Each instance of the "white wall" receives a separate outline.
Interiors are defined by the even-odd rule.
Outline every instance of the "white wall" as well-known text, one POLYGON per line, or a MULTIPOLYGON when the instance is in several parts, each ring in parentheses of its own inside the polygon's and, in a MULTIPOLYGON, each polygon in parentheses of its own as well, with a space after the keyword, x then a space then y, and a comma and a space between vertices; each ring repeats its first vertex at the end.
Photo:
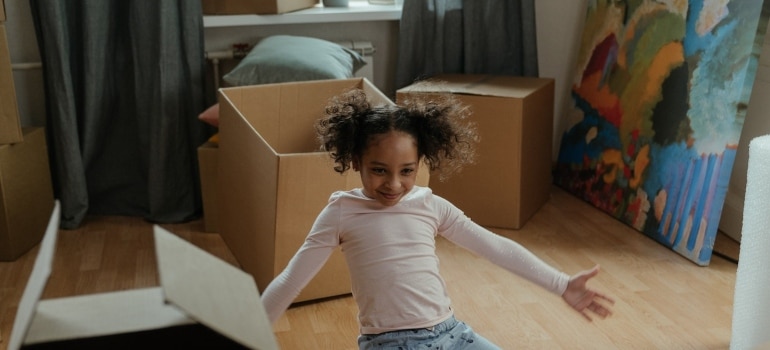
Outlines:
MULTIPOLYGON (((205 30, 206 50, 216 51, 229 48, 232 43, 241 42, 253 43, 262 37, 274 34, 288 34, 314 36, 334 41, 351 39, 372 41, 377 50, 375 54, 375 84, 388 95, 394 95, 393 77, 395 73, 398 31, 398 21, 282 25, 251 27, 210 28, 205 30)), ((587 0, 537 0, 537 19, 539 64, 541 76, 555 78, 555 114, 553 140, 555 160, 564 126, 561 116, 565 114, 574 67, 572 63, 576 54, 578 41, 582 28, 587 0)), ((762 114, 770 108, 770 38, 766 38, 761 63, 752 96, 724 209, 720 228, 733 237, 740 238, 743 198, 746 186, 746 172, 748 160, 748 142, 754 137, 770 133, 770 119, 762 114)), ((7 18, 6 26, 12 63, 39 62, 39 54, 29 7, 28 0, 5 0, 7 18)), ((42 74, 40 69, 14 70, 14 79, 22 122, 24 126, 45 126, 42 74)))
POLYGON ((536 5, 536 19, 537 23, 539 72, 541 77, 550 77, 555 78, 554 108, 553 159, 557 158, 561 136, 566 126, 562 121, 566 106, 570 103, 569 94, 572 83, 570 79, 574 74, 575 68, 573 62, 578 52, 579 40, 583 25, 587 0, 537 0, 536 5))
POLYGON ((751 140, 756 137, 770 134, 770 119, 768 115, 770 111, 770 76, 770 36, 768 32, 765 37, 753 88, 735 162, 731 176, 720 223, 720 230, 737 240, 741 239, 744 199, 747 182, 748 154, 748 147, 751 140))

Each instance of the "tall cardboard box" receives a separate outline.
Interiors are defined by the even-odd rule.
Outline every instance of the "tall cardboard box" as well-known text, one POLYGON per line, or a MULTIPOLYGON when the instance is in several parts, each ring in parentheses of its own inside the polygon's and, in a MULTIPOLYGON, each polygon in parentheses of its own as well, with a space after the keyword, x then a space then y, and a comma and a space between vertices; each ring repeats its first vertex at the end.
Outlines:
POLYGON ((153 227, 160 286, 154 287, 40 300, 52 270, 60 217, 60 207, 57 201, 52 212, 31 273, 18 306, 8 347, 9 350, 26 349, 130 349, 165 348, 240 349, 279 349, 252 277, 226 262, 215 257, 157 225, 153 227))
POLYGON ((21 128, 15 89, 6 33, 5 24, 0 22, 0 144, 5 144, 21 142, 23 139, 21 128))
MULTIPOLYGON (((393 104, 386 96, 364 78, 247 86, 220 89, 219 168, 219 216, 218 223, 220 234, 244 270, 253 275, 259 288, 263 290, 288 264, 290 259, 303 243, 316 217, 326 205, 332 192, 361 187, 360 175, 352 170, 341 176, 333 170, 334 163, 326 152, 320 152, 314 128, 315 121, 321 116, 330 98, 352 88, 362 88, 374 104, 393 104)), ((344 258, 338 249, 294 302, 304 301, 350 293, 350 279, 344 258)), ((429 178, 428 169, 422 167, 416 184, 427 186, 429 178)))
POLYGON ((40 242, 44 233, 47 221, 53 207, 54 201, 44 128, 24 128, 24 142, 12 144, 0 145, 0 261, 7 261, 15 260, 40 242))
POLYGON ((218 173, 218 144, 210 141, 209 141, 198 147, 198 158, 203 210, 203 214, 204 232, 215 233, 219 232, 218 227, 218 206, 217 201, 218 173))
POLYGON ((222 15, 245 14, 280 14, 299 10, 312 7, 318 4, 319 0, 202 0, 202 11, 204 15, 222 15))
POLYGON ((429 182, 434 192, 455 204, 477 223, 484 226, 511 229, 519 229, 548 199, 551 186, 551 168, 554 97, 554 80, 549 78, 533 78, 508 76, 448 74, 435 76, 431 79, 397 90, 397 104, 408 98, 424 98, 436 93, 451 93, 472 109, 472 119, 477 125, 481 140, 477 150, 477 163, 468 166, 444 182, 433 176, 429 182))

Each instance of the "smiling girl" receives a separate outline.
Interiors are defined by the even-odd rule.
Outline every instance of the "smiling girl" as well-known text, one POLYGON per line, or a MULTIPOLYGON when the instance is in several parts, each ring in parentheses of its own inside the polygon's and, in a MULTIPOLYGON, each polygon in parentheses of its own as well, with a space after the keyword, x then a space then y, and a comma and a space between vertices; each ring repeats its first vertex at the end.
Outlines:
POLYGON ((478 139, 473 126, 468 120, 470 111, 448 95, 428 101, 407 101, 399 106, 371 106, 362 90, 352 90, 333 99, 316 126, 323 149, 329 152, 340 174, 352 169, 360 174, 363 188, 335 192, 316 220, 304 243, 283 271, 267 287, 262 296, 270 321, 274 323, 321 268, 336 248, 340 246, 350 272, 353 297, 358 305, 360 332, 358 343, 360 349, 500 349, 454 316, 445 282, 439 273, 439 260, 436 254, 435 238, 440 236, 562 297, 573 308, 590 320, 589 312, 602 318, 611 314, 612 299, 586 286, 587 281, 598 273, 598 266, 570 276, 551 267, 516 242, 496 234, 474 223, 459 209, 427 188, 415 185, 419 164, 424 161, 431 171, 441 169, 444 177, 473 162, 475 144, 478 139))

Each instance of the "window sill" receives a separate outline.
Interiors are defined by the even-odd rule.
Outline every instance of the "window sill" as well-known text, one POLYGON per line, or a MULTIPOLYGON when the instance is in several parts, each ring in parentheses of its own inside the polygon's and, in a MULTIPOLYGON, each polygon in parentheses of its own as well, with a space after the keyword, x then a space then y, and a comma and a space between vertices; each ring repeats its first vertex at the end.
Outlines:
POLYGON ((203 15, 203 22, 204 28, 265 25, 286 24, 320 23, 339 22, 382 21, 400 20, 402 5, 373 5, 363 1, 350 1, 349 7, 324 7, 319 4, 314 7, 289 13, 274 15, 203 15))

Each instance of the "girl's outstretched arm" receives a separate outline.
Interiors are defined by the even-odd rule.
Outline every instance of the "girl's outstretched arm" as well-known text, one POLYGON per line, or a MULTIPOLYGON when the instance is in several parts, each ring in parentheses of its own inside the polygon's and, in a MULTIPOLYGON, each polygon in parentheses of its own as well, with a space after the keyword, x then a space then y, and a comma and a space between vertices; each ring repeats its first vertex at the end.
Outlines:
POLYGON ((569 282, 565 291, 561 297, 574 309, 582 314, 588 321, 592 320, 589 312, 602 318, 606 318, 612 314, 609 305, 613 305, 615 301, 611 298, 597 291, 587 287, 587 282, 598 274, 600 269, 598 264, 591 269, 582 271, 570 277, 569 282))
POLYGON ((590 321, 589 312, 604 318, 612 314, 609 305, 614 304, 614 300, 604 294, 587 287, 587 282, 598 274, 599 270, 598 264, 592 269, 579 272, 573 276, 569 276, 546 263, 530 251, 513 240, 498 235, 465 218, 455 221, 452 230, 443 233, 444 237, 478 255, 486 258, 492 262, 562 297, 572 308, 579 312, 590 321))

